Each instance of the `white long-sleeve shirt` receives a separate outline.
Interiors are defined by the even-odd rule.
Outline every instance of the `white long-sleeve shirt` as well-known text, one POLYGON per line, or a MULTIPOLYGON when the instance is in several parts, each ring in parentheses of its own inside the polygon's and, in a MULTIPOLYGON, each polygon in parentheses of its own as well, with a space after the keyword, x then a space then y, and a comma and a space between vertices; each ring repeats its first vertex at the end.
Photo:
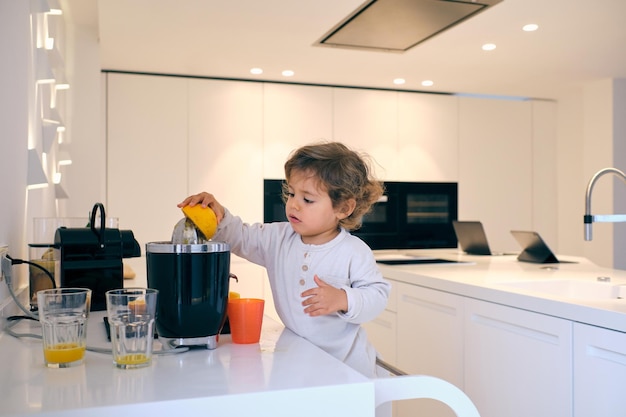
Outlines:
POLYGON ((277 313, 286 327, 367 376, 374 378, 376 353, 360 324, 372 320, 385 309, 391 285, 383 279, 370 249, 363 241, 342 229, 334 239, 322 245, 305 244, 288 222, 245 224, 239 217, 231 215, 227 210, 212 240, 227 242, 231 247, 231 252, 267 269, 277 313), (315 275, 330 285, 346 290, 348 302, 348 310, 344 312, 312 317, 304 313, 302 292, 317 286, 313 279, 315 275))

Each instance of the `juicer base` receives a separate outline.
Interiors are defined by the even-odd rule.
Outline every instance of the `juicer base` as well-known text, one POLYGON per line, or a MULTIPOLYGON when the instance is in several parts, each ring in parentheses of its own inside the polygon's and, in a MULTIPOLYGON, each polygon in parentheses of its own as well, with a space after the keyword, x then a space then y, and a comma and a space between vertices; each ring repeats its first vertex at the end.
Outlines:
POLYGON ((175 349, 179 347, 205 346, 207 349, 212 350, 217 348, 218 335, 214 335, 210 336, 191 338, 170 338, 159 336, 158 340, 161 342, 163 350, 171 350, 175 349))

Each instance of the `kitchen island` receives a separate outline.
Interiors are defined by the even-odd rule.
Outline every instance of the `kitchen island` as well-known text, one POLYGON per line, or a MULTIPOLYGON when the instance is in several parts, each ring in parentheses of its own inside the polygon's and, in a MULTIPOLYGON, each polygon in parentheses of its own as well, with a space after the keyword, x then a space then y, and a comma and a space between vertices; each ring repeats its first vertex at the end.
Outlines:
POLYGON ((496 303, 610 329, 626 332, 626 271, 599 267, 588 260, 580 257, 562 257, 564 262, 556 264, 541 264, 516 261, 516 255, 488 256, 467 255, 451 249, 417 251, 377 251, 377 259, 440 259, 453 262, 395 265, 378 264, 384 276, 394 281, 417 285, 464 296, 496 303))
MULTIPOLYGON (((247 345, 233 344, 229 335, 221 335, 216 349, 195 348, 179 353, 154 355, 151 367, 124 371, 114 367, 110 352, 102 353, 97 351, 110 349, 103 320, 105 312, 90 312, 87 336, 88 349, 84 364, 70 369, 49 369, 44 366, 41 340, 29 337, 15 337, 0 331, 0 416, 109 416, 115 413, 127 415, 149 414, 160 415, 181 413, 186 416, 224 415, 285 416, 370 416, 387 415, 391 401, 414 398, 435 398, 463 417, 478 417, 478 412, 469 398, 454 385, 432 376, 422 375, 391 377, 381 369, 386 378, 369 379, 287 329, 265 314, 260 343, 247 345)), ((132 264, 137 276, 124 282, 125 287, 146 287, 145 263, 139 261, 132 264)), ((17 333, 42 334, 39 322, 23 319, 12 330, 17 333)), ((10 301, 0 306, 0 315, 3 327, 7 316, 21 313, 14 302, 10 301)), ((19 293, 23 306, 28 304, 28 290, 23 288, 19 293)), ((155 340, 155 351, 160 351, 160 343, 155 340)))
MULTIPOLYGON (((566 257, 571 263, 544 265, 518 262, 515 256, 468 256, 451 249, 431 251, 384 251, 375 253, 380 259, 444 259, 448 262, 405 265, 380 265, 380 269, 393 286, 387 309, 378 319, 366 325, 368 334, 386 361, 411 374, 435 376, 464 390, 483 417, 549 416, 553 417, 622 416, 626 401, 621 394, 626 380, 626 272, 598 267, 585 259, 566 257)), ((365 378, 266 316, 260 344, 236 345, 223 335, 216 350, 195 349, 181 354, 157 356, 149 368, 134 370, 116 370, 109 355, 87 351, 85 365, 69 369, 45 369, 39 340, 0 335, 0 415, 76 416, 86 414, 106 417, 114 413, 183 413, 187 415, 324 416, 374 416, 376 383, 365 378)), ((87 344, 98 347, 107 347, 101 312, 91 313, 87 344)), ((438 402, 426 415, 450 416, 451 411, 438 402)), ((141 269, 137 279, 125 282, 125 286, 146 286, 141 269)), ((25 332, 38 327, 38 323, 22 323, 14 329, 25 332)), ((402 412, 410 403, 398 403, 399 416, 410 415, 402 412)))
MULTIPOLYGON (((623 416, 626 404, 622 391, 626 381, 626 271, 601 268, 583 258, 561 257, 568 262, 558 264, 536 264, 517 261, 516 256, 467 256, 453 249, 427 251, 380 251, 375 254, 380 260, 428 260, 421 264, 379 265, 382 272, 393 286, 386 312, 366 326, 369 336, 387 361, 412 374, 428 374, 444 379, 463 389, 476 405, 482 417, 551 416, 571 417, 594 416, 623 416), (444 259, 446 263, 431 263, 432 259, 444 259)), ((449 416, 447 412, 432 404, 419 412, 434 416, 449 416)), ((400 415, 410 415, 402 403, 400 415)))
MULTIPOLYGON (((232 344, 229 335, 221 336, 216 350, 200 348, 181 353, 155 356, 150 367, 131 370, 115 369, 110 354, 87 351, 84 364, 69 369, 49 369, 44 366, 41 341, 30 338, 16 338, 0 332, 0 415, 23 416, 35 414, 43 416, 97 416, 128 415, 239 416, 374 416, 374 386, 373 382, 270 319, 265 317, 260 343, 247 345, 232 344)), ((91 312, 88 326, 88 347, 110 348, 103 323, 104 312, 91 312)), ((37 322, 25 322, 13 327, 18 333, 41 332, 37 322)))

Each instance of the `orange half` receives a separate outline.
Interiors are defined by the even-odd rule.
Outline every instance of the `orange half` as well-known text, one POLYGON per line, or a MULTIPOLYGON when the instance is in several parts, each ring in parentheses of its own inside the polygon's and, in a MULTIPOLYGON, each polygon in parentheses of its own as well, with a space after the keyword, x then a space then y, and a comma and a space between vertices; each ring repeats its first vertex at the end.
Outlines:
POLYGON ((183 213, 188 219, 192 221, 196 228, 204 235, 206 239, 211 239, 215 233, 217 228, 217 218, 214 211, 209 207, 204 208, 199 204, 192 206, 186 206, 182 208, 183 213))

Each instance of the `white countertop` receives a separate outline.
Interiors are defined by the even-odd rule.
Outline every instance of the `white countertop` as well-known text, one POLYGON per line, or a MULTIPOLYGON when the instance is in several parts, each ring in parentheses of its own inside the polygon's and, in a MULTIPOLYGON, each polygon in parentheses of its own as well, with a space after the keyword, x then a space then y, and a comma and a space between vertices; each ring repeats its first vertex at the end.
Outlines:
MULTIPOLYGON (((30 338, 15 338, 5 333, 0 333, 0 415, 91 416, 110 416, 120 412, 141 415, 191 415, 315 416, 374 416, 374 383, 318 348, 266 317, 264 321, 260 344, 233 345, 229 335, 220 337, 217 349, 209 350, 201 348, 178 354, 155 356, 150 367, 133 370, 121 370, 114 367, 111 355, 87 351, 84 365, 67 369, 49 369, 44 366, 41 341, 30 338)), ((103 321, 104 312, 92 312, 89 317, 88 347, 108 347, 103 321)), ((40 332, 39 323, 25 320, 13 328, 18 332, 40 332)))
MULTIPOLYGON (((310 416, 374 416, 375 383, 266 317, 264 321, 261 342, 253 345, 235 345, 228 336, 222 336, 216 350, 197 349, 174 355, 157 355, 150 367, 136 370, 121 370, 113 367, 111 355, 87 351, 84 365, 68 369, 49 369, 44 366, 41 341, 29 338, 18 339, 0 332, 0 415, 91 416, 109 416, 115 413, 139 413, 199 415, 310 416)), ((595 283, 598 277, 610 277, 610 285, 626 284, 626 271, 601 268, 582 258, 562 257, 577 262, 554 265, 531 264, 517 261, 515 256, 467 256, 453 249, 426 251, 376 251, 377 256, 429 256, 462 262, 457 264, 440 264, 379 266, 384 276, 393 281, 416 285, 620 331, 626 332, 626 299, 575 298, 544 293, 513 286, 506 283, 548 280, 578 280, 595 283)), ((102 318, 105 312, 91 312, 88 333, 88 346, 93 347, 108 347, 102 318)), ((37 322, 24 321, 13 329, 18 332, 41 332, 37 322)), ((146 278, 139 276, 134 280, 125 281, 125 286, 141 285, 146 278)))
MULTIPOLYGON (((586 259, 563 256, 557 256, 561 260, 576 261, 572 263, 548 264, 537 264, 518 261, 515 255, 495 256, 474 256, 466 255, 454 249, 439 249, 435 250, 375 251, 377 258, 392 258, 398 256, 426 256, 462 262, 458 264, 385 265, 378 264, 385 277, 391 280, 425 287, 527 310, 588 324, 626 332, 626 299, 606 299, 582 296, 563 296, 507 285, 511 283, 550 280, 579 280, 589 282, 597 282, 597 277, 610 277, 610 281, 605 285, 615 285, 626 284, 626 271, 599 267, 586 259)), ((626 287, 619 287, 620 294, 626 297, 626 287)))

